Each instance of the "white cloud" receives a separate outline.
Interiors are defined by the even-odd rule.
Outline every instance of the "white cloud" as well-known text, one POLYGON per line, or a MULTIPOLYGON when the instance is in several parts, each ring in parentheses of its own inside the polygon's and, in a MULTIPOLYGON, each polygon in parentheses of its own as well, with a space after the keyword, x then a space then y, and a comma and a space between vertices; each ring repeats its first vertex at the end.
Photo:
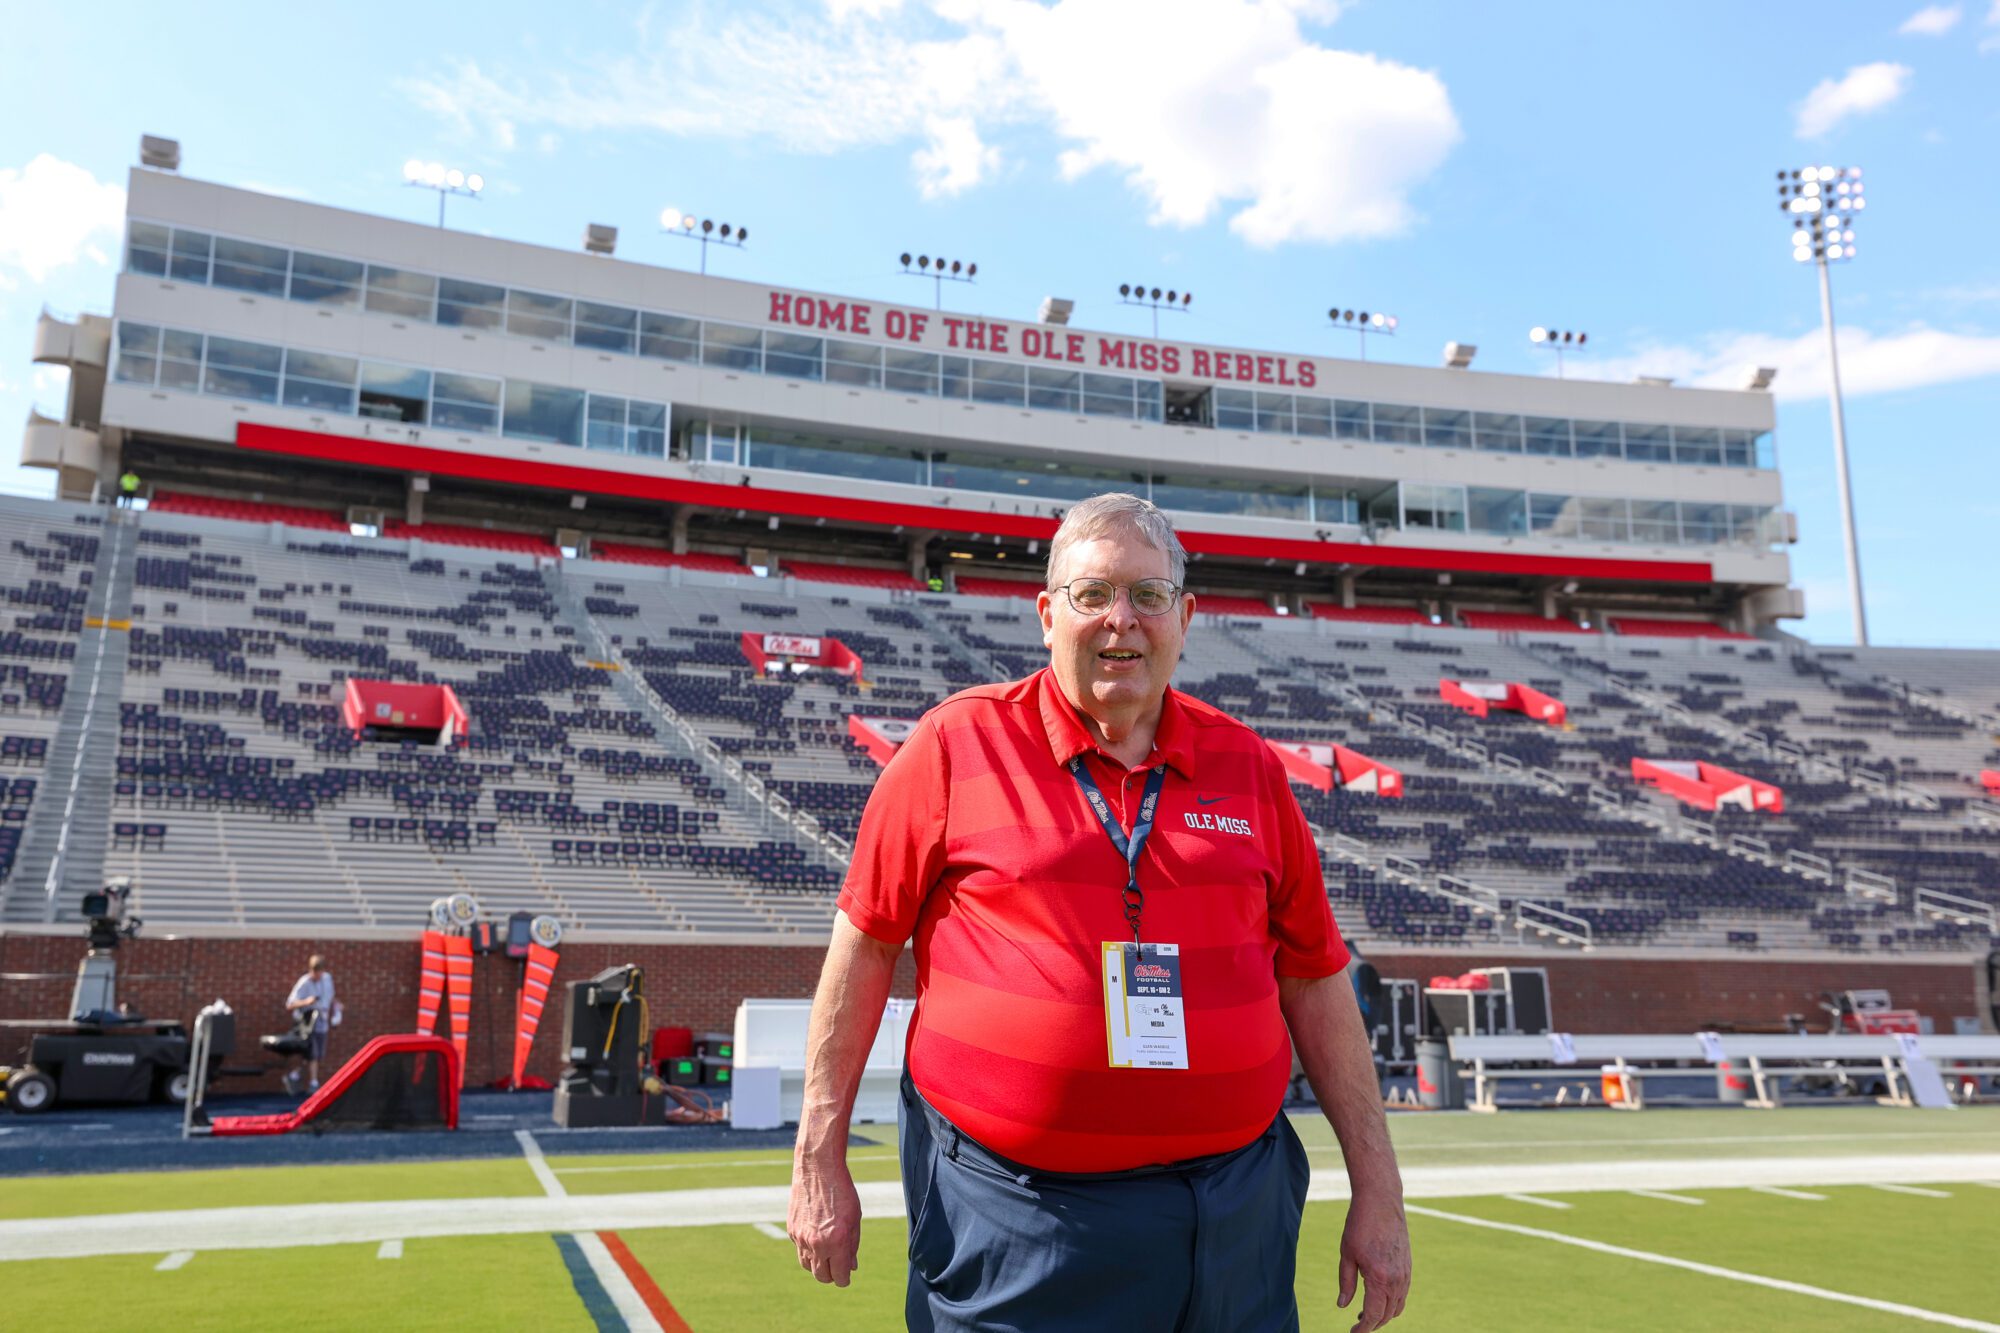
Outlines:
POLYGON ((928 144, 911 155, 921 193, 926 198, 956 195, 981 183, 997 170, 1001 160, 1000 150, 984 144, 972 119, 961 116, 935 120, 930 123, 928 144))
POLYGON ((1962 6, 1954 5, 1930 5, 1916 11, 1898 28, 1898 34, 1905 35, 1940 36, 1950 31, 1963 17, 1962 6))
MULTIPOLYGON (((2000 33, 1996 33, 1983 38, 1978 47, 1980 54, 1988 54, 2000 50, 2000 33)), ((2000 28, 2000 0, 1994 0, 1984 21, 1988 28, 2000 28)))
POLYGON ((1797 107, 1796 133, 1799 138, 1814 138, 1824 135, 1850 116, 1878 110, 1896 101, 1907 88, 1912 71, 1909 67, 1891 62, 1875 62, 1853 67, 1842 78, 1821 80, 1797 107))
MULTIPOLYGON (((1779 372, 1771 391, 1782 400, 1822 397, 1828 392, 1825 334, 1817 328, 1794 337, 1742 332, 1716 333, 1691 344, 1656 344, 1631 355, 1601 359, 1569 358, 1566 372, 1572 377, 1626 382, 1639 375, 1669 375, 1682 385, 1707 388, 1742 388, 1754 366, 1776 367, 1779 372)), ((1957 333, 1918 324, 1897 332, 1879 333, 1850 323, 1839 328, 1840 375, 1846 396, 1865 396, 2000 375, 2000 335, 1957 333)))
POLYGON ((995 133, 1025 126, 1050 132, 1060 144, 1054 165, 1069 180, 1099 169, 1117 171, 1146 200, 1155 223, 1194 226, 1228 210, 1232 229, 1255 245, 1390 235, 1415 221, 1410 193, 1434 172, 1461 134, 1447 91, 1436 73, 1316 43, 1301 24, 1332 21, 1338 8, 1325 0, 1151 0, 1140 23, 1126 0, 932 0, 927 13, 885 0, 827 0, 829 19, 801 15, 789 23, 693 8, 667 30, 641 22, 629 54, 525 74, 466 63, 406 85, 412 98, 464 134, 500 140, 522 126, 767 139, 788 150, 823 154, 910 141, 919 188, 931 198, 989 183, 1001 161, 995 133))
POLYGON ((38 284, 53 271, 85 259, 108 265, 109 257, 98 241, 118 235, 123 225, 125 194, 121 185, 97 181, 88 170, 43 153, 18 169, 0 169, 0 290, 17 286, 16 272, 38 284))

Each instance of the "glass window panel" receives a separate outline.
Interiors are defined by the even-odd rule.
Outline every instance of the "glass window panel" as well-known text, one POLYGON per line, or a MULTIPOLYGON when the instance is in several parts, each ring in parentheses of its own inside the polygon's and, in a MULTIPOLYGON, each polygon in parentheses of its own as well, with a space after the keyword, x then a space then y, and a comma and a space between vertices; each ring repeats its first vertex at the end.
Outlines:
POLYGON ((503 327, 505 318, 506 288, 450 278, 438 279, 436 319, 440 325, 498 331, 503 327))
POLYGON ((1076 412, 1080 410, 1081 372, 1051 368, 1033 367, 1028 372, 1028 403, 1031 408, 1076 412))
POLYGON ((159 382, 162 387, 194 391, 200 389, 203 348, 203 336, 197 333, 164 329, 161 336, 161 350, 159 382))
POLYGON ((1259 392, 1255 396, 1255 428, 1258 432, 1288 434, 1294 433, 1292 396, 1259 392))
POLYGON ((430 371, 384 363, 363 362, 360 368, 359 414, 373 419, 421 425, 427 421, 427 408, 431 390, 430 371))
POLYGON ((1113 491, 1131 491, 1144 495, 1146 488, 1145 474, 1044 459, 1011 458, 977 454, 939 452, 932 457, 931 484, 940 487, 1040 499, 1074 501, 1113 491))
POLYGON ((569 342, 574 304, 569 298, 511 289, 507 293, 507 331, 515 335, 546 341, 569 342))
POLYGON ((1466 493, 1468 530, 1478 533, 1509 536, 1524 534, 1527 529, 1527 494, 1523 491, 1498 488, 1468 487, 1466 493))
POLYGON ((1313 499, 1313 521, 1323 523, 1359 524, 1361 520, 1361 502, 1357 492, 1350 490, 1316 490, 1313 499))
POLYGON ((744 463, 756 467, 921 486, 926 480, 926 463, 920 451, 872 442, 839 440, 813 435, 753 427, 746 431, 744 463))
POLYGON ((575 343, 579 346, 630 354, 635 350, 639 313, 634 309, 578 301, 575 310, 575 343))
POLYGON ((1133 382, 1120 377, 1085 374, 1082 398, 1082 410, 1086 415, 1133 419, 1139 411, 1139 404, 1133 392, 1133 382))
POLYGON ((762 337, 758 330, 708 322, 703 327, 702 359, 705 365, 760 373, 762 365, 762 337))
POLYGON ((1668 462, 1672 460, 1670 433, 1667 426, 1624 423, 1625 457, 1629 461, 1668 462))
POLYGON ((288 406, 352 414, 355 410, 355 384, 358 367, 355 359, 290 349, 284 355, 285 376, 282 401, 288 406))
POLYGON ((884 349, 884 387, 894 391, 931 396, 939 394, 937 354, 896 349, 884 349))
POLYGON ((1724 465, 1735 467, 1757 467, 1756 434, 1746 430, 1725 429, 1720 432, 1724 465))
POLYGON ((995 361, 975 360, 971 364, 972 378, 972 397, 976 402, 1020 406, 1025 403, 1026 379, 1026 366, 995 361))
POLYGON ((1333 400, 1301 396, 1295 399, 1295 432, 1302 436, 1329 438, 1333 435, 1333 400))
POLYGON ((1195 475, 1155 475, 1151 481, 1151 499, 1162 508, 1191 512, 1231 514, 1310 521, 1309 488, 1233 478, 1195 475))
POLYGON ((176 229, 173 233, 170 255, 169 274, 174 279, 205 284, 209 281, 210 260, 214 237, 205 233, 176 229))
POLYGON ((882 388, 882 349, 876 345, 835 340, 828 340, 826 344, 826 379, 830 382, 875 389, 882 388))
POLYGON ((1679 544, 1678 505, 1673 501, 1633 500, 1629 504, 1632 541, 1649 544, 1679 544))
POLYGON ((591 394, 588 399, 585 444, 590 449, 624 452, 626 448, 626 422, 627 404, 625 399, 607 395, 591 394))
POLYGON ((970 396, 971 374, 969 357, 940 356, 941 389, 943 397, 963 399, 970 396))
POLYGON ((707 443, 707 460, 714 463, 735 464, 739 453, 738 427, 710 424, 705 428, 697 427, 697 438, 704 433, 707 443))
POLYGON ((1470 446, 1470 413, 1458 410, 1424 408, 1423 415, 1425 444, 1430 447, 1464 448, 1470 446))
POLYGON ((150 222, 132 221, 128 226, 127 267, 130 272, 154 276, 165 276, 168 271, 168 255, 170 244, 170 232, 167 227, 150 222))
POLYGON ((1529 499, 1529 514, 1530 528, 1535 534, 1551 537, 1576 537, 1581 535, 1581 514, 1579 502, 1573 497, 1535 492, 1529 499))
POLYGON ((585 393, 581 390, 512 379, 506 381, 503 434, 515 438, 575 446, 581 443, 585 393))
POLYGON ((1680 524, 1683 543, 1694 545, 1716 545, 1727 541, 1730 529, 1729 508, 1726 504, 1687 502, 1680 502, 1680 524))
POLYGON ((290 253, 283 248, 228 238, 218 238, 215 243, 211 281, 215 286, 279 297, 285 296, 290 253))
POLYGON ((668 410, 664 404, 633 400, 627 404, 627 453, 658 458, 665 456, 668 421, 668 410))
POLYGON ((1138 419, 1156 422, 1162 421, 1164 416, 1164 385, 1157 381, 1138 380, 1134 386, 1138 419))
POLYGON ((1523 448, 1522 419, 1517 415, 1480 412, 1474 415, 1475 444, 1479 449, 1492 451, 1521 452, 1523 448))
POLYGON ((1755 546, 1767 545, 1765 518, 1773 511, 1766 507, 1732 505, 1730 511, 1732 532, 1731 539, 1734 543, 1755 546))
POLYGON ((204 393, 271 403, 278 401, 282 348, 212 336, 207 339, 207 361, 202 388, 204 393))
POLYGON ((1250 430, 1255 427, 1255 397, 1252 391, 1217 387, 1210 395, 1215 427, 1219 429, 1250 430))
POLYGON ((118 357, 114 376, 122 382, 152 385, 157 378, 160 331, 157 327, 121 321, 117 329, 118 357))
POLYGON ((1675 462, 1687 465, 1721 466, 1723 458, 1721 431, 1713 427, 1676 426, 1672 429, 1675 462))
POLYGON ((1401 520, 1400 485, 1392 483, 1367 501, 1366 510, 1369 522, 1392 528, 1400 527, 1401 520))
POLYGON ((432 422, 434 426, 491 434, 498 433, 501 381, 478 377, 440 372, 433 375, 432 422))
POLYGON ((1535 455, 1567 457, 1572 453, 1570 429, 1571 424, 1566 418, 1524 417, 1526 452, 1535 455))
POLYGON ((1373 437, 1377 442, 1416 445, 1423 442, 1421 414, 1417 407, 1376 403, 1372 407, 1373 437))
POLYGON ((1587 539, 1623 542, 1629 540, 1629 527, 1625 499, 1580 498, 1577 502, 1580 516, 1579 535, 1587 539))
POLYGON ((289 296, 294 301, 351 308, 359 304, 365 279, 365 265, 355 261, 295 251, 292 257, 289 296))
POLYGON ((816 381, 821 379, 824 354, 823 340, 809 336, 771 332, 764 334, 764 373, 798 379, 816 381))
POLYGON ((1460 532, 1466 531, 1466 508, 1465 489, 1457 486, 1405 482, 1402 486, 1402 514, 1404 527, 1460 532))
POLYGON ((1774 437, 1768 430, 1756 433, 1754 447, 1756 468, 1769 470, 1777 467, 1774 437))
POLYGON ((1337 438, 1360 440, 1373 439, 1370 422, 1370 406, 1367 402, 1351 400, 1335 400, 1334 433, 1337 438))
POLYGON ((431 275, 373 265, 368 265, 367 272, 366 310, 428 322, 433 320, 437 294, 437 279, 431 275))
POLYGON ((701 337, 701 322, 690 318, 642 312, 640 316, 640 355, 651 358, 695 364, 700 359, 701 337))
POLYGON ((1578 420, 1573 423, 1576 458, 1606 457, 1618 458, 1623 456, 1622 433, 1620 424, 1616 422, 1578 420))

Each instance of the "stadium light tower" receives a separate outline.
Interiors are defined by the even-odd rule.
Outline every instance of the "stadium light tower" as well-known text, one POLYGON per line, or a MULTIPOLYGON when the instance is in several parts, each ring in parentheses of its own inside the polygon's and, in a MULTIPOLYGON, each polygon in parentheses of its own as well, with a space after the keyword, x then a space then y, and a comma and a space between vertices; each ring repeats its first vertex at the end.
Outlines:
POLYGON ((438 227, 445 227, 445 208, 448 197, 457 194, 478 199, 485 183, 481 175, 447 167, 440 163, 411 159, 404 164, 403 174, 406 185, 435 190, 439 196, 438 227))
POLYGON ((1567 330, 1556 330, 1537 325, 1528 332, 1531 343, 1551 348, 1556 354, 1559 379, 1564 377, 1564 367, 1563 354, 1565 350, 1580 350, 1587 342, 1587 333, 1567 330))
POLYGON ((946 280, 973 284, 977 273, 977 264, 960 261, 949 261, 947 273, 947 261, 941 257, 934 259, 927 255, 917 255, 914 261, 916 269, 912 271, 912 255, 906 251, 898 256, 904 275, 931 279, 934 283, 934 308, 941 311, 942 283, 946 280))
POLYGON ((660 226, 663 233, 701 242, 700 273, 705 276, 708 247, 712 244, 740 248, 747 242, 747 227, 734 227, 705 218, 699 219, 670 206, 660 213, 660 226))
POLYGON ((1869 644, 1837 358, 1837 347, 1830 281, 1830 264, 1855 259, 1854 216, 1866 208, 1861 170, 1857 167, 1810 166, 1777 173, 1779 204, 1794 222, 1791 235, 1794 260, 1817 266, 1822 317, 1828 346, 1830 397, 1849 594, 1856 644, 1863 647, 1869 644))
POLYGON ((1378 312, 1360 311, 1335 307, 1327 311, 1331 327, 1351 330, 1358 334, 1360 346, 1360 360, 1367 361, 1366 340, 1371 333, 1380 336, 1394 336, 1399 323, 1395 317, 1378 312))
POLYGON ((1147 288, 1144 284, 1120 284, 1119 289, 1120 303, 1150 308, 1152 312, 1152 335, 1156 340, 1159 335, 1158 316, 1161 310, 1186 312, 1192 299, 1191 293, 1168 290, 1164 292, 1158 287, 1147 288))

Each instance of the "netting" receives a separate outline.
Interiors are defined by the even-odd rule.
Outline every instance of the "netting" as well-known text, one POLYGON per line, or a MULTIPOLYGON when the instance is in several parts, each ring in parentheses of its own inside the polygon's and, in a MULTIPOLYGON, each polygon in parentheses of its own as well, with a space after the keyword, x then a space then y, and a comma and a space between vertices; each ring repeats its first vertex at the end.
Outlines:
POLYGON ((317 1134, 377 1130, 447 1129, 446 1061, 432 1052, 393 1050, 380 1053, 344 1091, 300 1126, 317 1134))

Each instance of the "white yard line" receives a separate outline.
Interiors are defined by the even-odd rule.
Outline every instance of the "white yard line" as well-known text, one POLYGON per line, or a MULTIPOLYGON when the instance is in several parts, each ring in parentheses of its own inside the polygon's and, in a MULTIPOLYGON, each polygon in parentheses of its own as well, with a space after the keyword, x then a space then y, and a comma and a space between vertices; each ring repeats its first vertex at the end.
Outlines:
POLYGON ((772 1223, 759 1221, 751 1224, 755 1230, 764 1235, 773 1239, 790 1243, 790 1238, 785 1229, 772 1223))
POLYGON ((1556 1210, 1570 1210, 1574 1205, 1559 1200, 1544 1198, 1532 1195, 1516 1193, 1510 1193, 1500 1196, 1511 1201, 1556 1210))
POLYGON ((180 1250, 168 1254, 155 1265, 155 1271, 165 1272, 179 1270, 195 1257, 195 1252, 190 1250, 180 1250))
POLYGON ((1825 1201, 1828 1195, 1774 1186, 1750 1186, 1749 1188, 1754 1192, 1795 1200, 1812 1201, 1825 1201))
POLYGON ((522 1129, 515 1131, 515 1137, 521 1146, 527 1166, 549 1198, 567 1198, 567 1191, 550 1168, 540 1147, 531 1132, 522 1129))
POLYGON ((1904 1317, 1984 1333, 2000 1333, 2000 1325, 1895 1302, 1856 1295, 1583 1238, 1562 1233, 1443 1211, 1420 1205, 1407 1205, 1407 1211, 1416 1215, 1553 1242, 1605 1254, 1818 1299, 1865 1308, 1904 1317))
POLYGON ((1678 1204, 1699 1206, 1705 1204, 1706 1200, 1696 1197, 1668 1192, 1643 1189, 1635 1189, 1627 1192, 1635 1196, 1670 1202, 1678 1204))
MULTIPOLYGON (((721 1168, 774 1167, 790 1168, 791 1161, 789 1157, 765 1160, 745 1159, 597 1166, 550 1167, 557 1175, 580 1174, 613 1174, 626 1172, 691 1170, 709 1167, 721 1168)), ((892 1152, 863 1154, 850 1154, 847 1160, 851 1162, 895 1160, 897 1155, 892 1152)))
POLYGON ((1882 1191, 1929 1198, 1949 1198, 1953 1196, 1947 1191, 1893 1183, 1874 1183, 1869 1187, 1882 1191))
POLYGON ((601 1238, 593 1232, 583 1231, 572 1236, 631 1333, 662 1333, 661 1326, 651 1313, 644 1300, 611 1254, 601 1238))
MULTIPOLYGON (((558 1195, 239 1207, 70 1217, 55 1225, 43 1218, 0 1220, 0 1261, 112 1254, 158 1254, 172 1245, 201 1250, 286 1247, 458 1235, 575 1232, 783 1221, 788 1210, 789 1187, 775 1185, 576 1196, 558 1195)), ((2000 1154, 1946 1156, 1785 1158, 1674 1162, 1593 1163, 1498 1167, 1410 1167, 1403 1172, 1405 1196, 1412 1199, 1558 1192, 1573 1194, 1640 1189, 1731 1189, 1762 1185, 1808 1187, 1903 1182, 2000 1181, 2000 1154)), ((900 1181, 859 1183, 864 1217, 901 1217, 904 1205, 900 1181)), ((1349 1197, 1345 1171, 1317 1170, 1309 1182, 1308 1199, 1333 1202, 1349 1197)))

